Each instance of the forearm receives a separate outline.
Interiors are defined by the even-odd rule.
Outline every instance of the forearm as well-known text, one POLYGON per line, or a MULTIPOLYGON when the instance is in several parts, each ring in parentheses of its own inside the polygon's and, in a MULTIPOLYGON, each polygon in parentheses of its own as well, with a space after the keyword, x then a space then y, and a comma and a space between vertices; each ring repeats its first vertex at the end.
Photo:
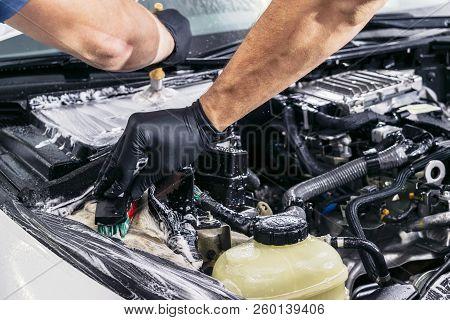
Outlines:
POLYGON ((68 53, 96 67, 107 70, 126 71, 137 69, 161 61, 171 54, 175 45, 172 37, 165 27, 144 7, 133 0, 81 0, 77 1, 69 0, 31 0, 19 13, 10 19, 6 23, 39 41, 68 53))
POLYGON ((212 87, 201 99, 204 110, 210 120, 217 129, 222 130, 241 118, 262 104, 297 80, 309 73, 327 58, 346 44, 359 32, 386 0, 313 0, 309 1, 287 0, 273 0, 270 6, 251 31, 223 72, 212 87))

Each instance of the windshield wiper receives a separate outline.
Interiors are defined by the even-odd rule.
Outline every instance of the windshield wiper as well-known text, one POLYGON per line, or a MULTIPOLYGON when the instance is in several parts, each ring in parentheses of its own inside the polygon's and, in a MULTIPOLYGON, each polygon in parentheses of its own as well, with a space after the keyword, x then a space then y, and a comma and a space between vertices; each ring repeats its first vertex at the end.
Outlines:
POLYGON ((422 17, 400 16, 380 15, 382 16, 375 16, 368 24, 365 28, 366 30, 381 29, 391 28, 406 29, 421 29, 450 28, 450 17, 446 16, 438 17, 422 17))
POLYGON ((38 56, 34 57, 27 57, 4 59, 0 59, 0 68, 4 69, 15 68, 23 68, 39 66, 39 67, 46 66, 63 66, 73 64, 78 64, 82 61, 64 53, 54 53, 54 54, 38 56))
POLYGON ((198 58, 207 59, 221 58, 222 57, 227 56, 234 53, 241 44, 243 40, 237 40, 239 41, 234 41, 224 45, 211 49, 207 50, 209 51, 202 52, 198 58))

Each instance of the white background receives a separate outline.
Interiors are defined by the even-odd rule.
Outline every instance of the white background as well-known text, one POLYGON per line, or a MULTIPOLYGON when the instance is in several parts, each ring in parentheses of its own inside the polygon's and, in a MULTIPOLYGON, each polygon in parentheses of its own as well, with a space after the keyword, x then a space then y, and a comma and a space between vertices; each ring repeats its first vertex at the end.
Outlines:
MULTIPOLYGON (((123 320, 128 319, 200 319, 219 320, 223 319, 232 320, 244 319, 248 320, 255 319, 319 319, 346 320, 358 318, 366 320, 417 319, 447 319, 450 303, 446 301, 332 301, 328 302, 312 301, 298 302, 302 304, 310 303, 323 304, 326 312, 322 315, 301 314, 297 315, 253 315, 252 310, 255 302, 249 301, 190 301, 164 301, 158 302, 140 301, 106 302, 90 301, 86 302, 78 301, 31 301, 27 302, 16 301, 0 302, 0 319, 29 319, 62 320, 99 319, 112 320, 119 319, 123 320), (126 315, 123 310, 123 306, 147 306, 159 304, 163 305, 178 306, 200 306, 205 303, 210 306, 241 306, 241 316, 221 315, 207 316, 197 315, 172 317, 156 315, 148 315, 134 316, 126 315)), ((273 303, 279 305, 280 301, 270 302, 266 301, 256 303, 273 303)), ((295 303, 291 301, 283 304, 295 303)))

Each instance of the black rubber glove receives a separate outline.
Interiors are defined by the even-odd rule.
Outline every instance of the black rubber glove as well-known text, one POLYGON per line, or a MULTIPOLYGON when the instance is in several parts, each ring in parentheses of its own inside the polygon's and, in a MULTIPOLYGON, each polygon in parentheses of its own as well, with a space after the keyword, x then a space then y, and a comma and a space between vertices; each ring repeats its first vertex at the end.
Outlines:
POLYGON ((162 11, 154 13, 155 15, 160 21, 168 30, 174 39, 175 45, 174 51, 172 53, 162 64, 169 65, 174 65, 185 61, 189 53, 192 37, 189 20, 175 9, 167 9, 162 11))
POLYGON ((200 102, 195 102, 192 106, 184 109, 168 110, 146 113, 138 113, 131 116, 123 135, 102 168, 94 190, 94 195, 98 198, 105 198, 130 197, 137 199, 153 184, 163 177, 171 174, 180 169, 189 165, 195 161, 202 151, 212 143, 217 142, 225 137, 225 133, 220 133, 215 130, 204 113, 200 102))

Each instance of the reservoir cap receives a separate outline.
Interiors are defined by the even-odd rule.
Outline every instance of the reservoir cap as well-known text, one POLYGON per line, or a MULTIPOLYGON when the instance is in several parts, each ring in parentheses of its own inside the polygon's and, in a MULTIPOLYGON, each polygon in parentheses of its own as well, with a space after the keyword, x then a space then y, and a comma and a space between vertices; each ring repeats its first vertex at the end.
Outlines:
POLYGON ((254 231, 254 240, 262 244, 280 246, 294 244, 304 240, 308 237, 308 230, 306 221, 299 216, 290 214, 278 214, 280 215, 271 216, 264 219, 255 224, 254 231))

